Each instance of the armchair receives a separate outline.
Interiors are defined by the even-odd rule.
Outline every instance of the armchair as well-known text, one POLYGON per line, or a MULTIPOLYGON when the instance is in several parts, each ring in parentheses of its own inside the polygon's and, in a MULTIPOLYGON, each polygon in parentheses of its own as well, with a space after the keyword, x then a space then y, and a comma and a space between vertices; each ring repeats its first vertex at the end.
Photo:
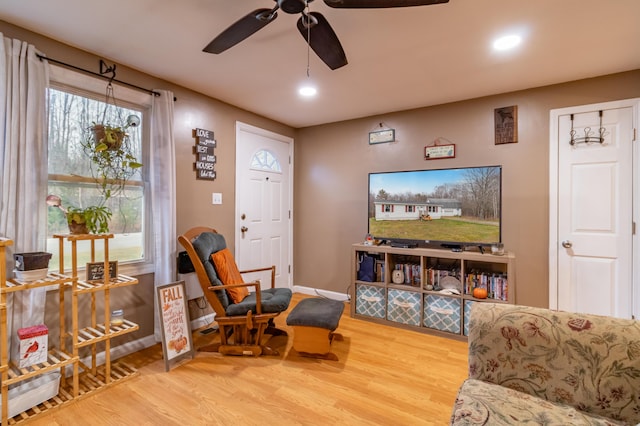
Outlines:
POLYGON ((279 353, 263 343, 264 334, 276 335, 287 334, 283 331, 275 328, 273 319, 288 309, 292 294, 291 289, 275 287, 275 266, 244 271, 239 271, 232 255, 227 247, 223 236, 210 227, 194 227, 178 237, 179 242, 185 249, 192 263, 205 296, 215 313, 215 321, 219 324, 220 336, 220 343, 209 345, 198 350, 215 351, 225 355, 275 355, 279 353), (271 287, 262 291, 259 280, 245 284, 240 274, 271 270, 271 287), (247 291, 251 288, 252 292, 247 291))

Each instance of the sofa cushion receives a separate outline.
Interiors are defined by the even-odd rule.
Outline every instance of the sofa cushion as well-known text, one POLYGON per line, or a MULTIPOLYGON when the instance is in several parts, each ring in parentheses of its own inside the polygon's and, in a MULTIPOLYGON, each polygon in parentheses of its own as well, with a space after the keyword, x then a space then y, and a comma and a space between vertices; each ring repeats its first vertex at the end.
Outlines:
MULTIPOLYGON (((192 244, 199 258, 203 264, 212 287, 213 286, 221 286, 222 284, 217 275, 212 261, 210 257, 214 253, 226 248, 226 243, 223 236, 221 234, 210 232, 203 232, 192 241, 192 244)), ((225 310, 229 304, 229 300, 226 291, 214 291, 225 310)))
POLYGON ((592 414, 582 412, 568 405, 556 403, 502 386, 473 379, 468 379, 463 384, 458 393, 451 418, 450 424, 458 426, 485 425, 497 426, 526 425, 564 426, 569 425, 588 425, 592 426, 625 425, 625 422, 618 422, 592 414))
MULTIPOLYGON (((238 269, 232 254, 228 248, 225 248, 211 255, 216 271, 221 281, 225 285, 240 284, 244 284, 244 281, 238 269)), ((227 289, 228 294, 233 303, 240 303, 249 293, 248 287, 236 287, 227 289)))
MULTIPOLYGON (((292 295, 291 290, 286 288, 270 288, 265 290, 261 290, 261 305, 263 313, 276 313, 284 311, 288 308, 292 295)), ((255 314, 256 312, 256 293, 252 291, 242 302, 229 305, 226 310, 227 315, 231 316, 244 315, 249 311, 255 314)))
POLYGON ((640 422, 640 321, 555 311, 539 308, 490 303, 475 303, 471 309, 469 340, 469 378, 490 382, 554 402, 572 406, 578 410, 633 424, 640 422))

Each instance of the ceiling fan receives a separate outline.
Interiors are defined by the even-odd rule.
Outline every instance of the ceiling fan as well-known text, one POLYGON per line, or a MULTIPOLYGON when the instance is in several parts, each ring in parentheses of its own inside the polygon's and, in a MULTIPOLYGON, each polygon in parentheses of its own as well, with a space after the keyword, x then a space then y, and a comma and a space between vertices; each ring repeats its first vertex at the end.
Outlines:
MULTIPOLYGON (((302 14, 297 23, 297 28, 308 44, 325 64, 333 70, 341 67, 347 64, 346 55, 337 36, 324 16, 317 12, 305 12, 309 3, 314 0, 273 0, 277 3, 272 9, 264 8, 254 10, 234 23, 222 32, 203 49, 204 52, 219 54, 241 42, 276 19, 278 9, 289 14, 302 14)), ((333 8, 346 8, 359 9, 408 7, 446 3, 450 0, 324 0, 325 4, 333 8)))

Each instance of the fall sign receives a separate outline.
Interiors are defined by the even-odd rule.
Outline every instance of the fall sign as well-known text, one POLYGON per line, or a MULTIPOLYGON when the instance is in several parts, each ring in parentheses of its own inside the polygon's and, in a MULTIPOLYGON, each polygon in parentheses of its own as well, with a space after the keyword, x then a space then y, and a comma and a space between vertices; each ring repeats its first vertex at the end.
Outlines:
POLYGON ((193 357, 193 349, 184 282, 185 281, 181 281, 158 287, 158 307, 162 326, 163 348, 166 370, 169 371, 169 361, 179 359, 186 355, 193 357))

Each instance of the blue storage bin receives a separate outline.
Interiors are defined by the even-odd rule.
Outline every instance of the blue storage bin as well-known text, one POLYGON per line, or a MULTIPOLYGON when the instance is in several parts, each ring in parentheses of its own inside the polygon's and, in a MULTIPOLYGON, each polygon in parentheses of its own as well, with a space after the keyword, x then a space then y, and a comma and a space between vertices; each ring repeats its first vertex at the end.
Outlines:
POLYGON ((387 319, 395 322, 412 325, 419 326, 421 317, 421 300, 420 293, 395 289, 388 289, 387 315, 387 319))
POLYGON ((474 303, 479 303, 471 300, 465 300, 464 307, 463 328, 463 332, 465 336, 468 336, 469 326, 469 321, 470 317, 471 307, 474 303))
POLYGON ((356 287, 356 298, 355 302, 356 304, 355 308, 356 314, 377 318, 385 318, 385 311, 386 301, 384 288, 375 286, 358 284, 356 287))
POLYGON ((461 298, 449 297, 429 294, 425 295, 424 318, 424 326, 442 331, 458 334, 460 334, 461 324, 461 298))

